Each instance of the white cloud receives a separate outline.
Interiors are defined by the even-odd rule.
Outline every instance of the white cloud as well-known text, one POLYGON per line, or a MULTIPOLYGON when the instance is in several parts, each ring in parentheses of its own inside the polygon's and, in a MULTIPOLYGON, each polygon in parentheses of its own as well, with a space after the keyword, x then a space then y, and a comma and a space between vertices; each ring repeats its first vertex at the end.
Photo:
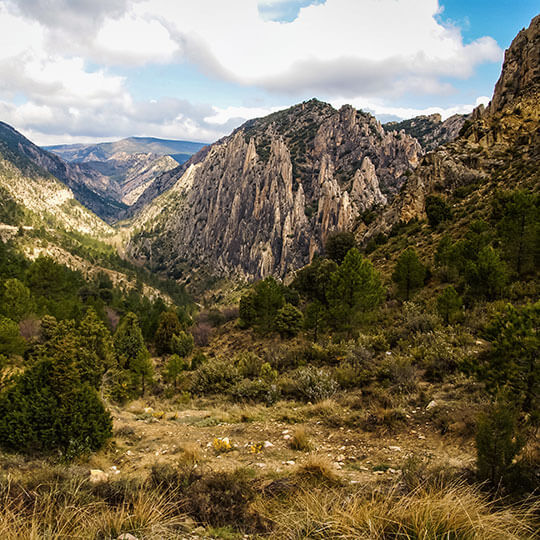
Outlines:
POLYGON ((195 3, 174 2, 170 0, 147 0, 134 7, 139 16, 147 18, 157 17, 179 43, 185 58, 196 61, 210 73, 246 85, 254 85, 281 92, 313 91, 335 95, 338 87, 349 94, 395 95, 395 87, 402 91, 423 89, 427 92, 439 91, 441 83, 437 79, 449 77, 467 78, 479 63, 501 60, 502 52, 493 39, 485 36, 465 46, 458 29, 441 25, 436 19, 439 9, 437 0, 366 0, 354 2, 347 0, 328 0, 324 3, 302 8, 294 21, 286 24, 264 20, 259 15, 256 3, 251 0, 235 0, 233 9, 231 3, 214 0, 199 0, 195 3))
MULTIPOLYGON (((503 54, 493 39, 485 37, 465 45, 458 28, 438 23, 439 6, 437 0, 259 0, 205 0, 189 1, 167 0, 0 0, 0 118, 34 135, 38 142, 48 142, 61 136, 62 140, 134 135, 150 135, 212 141, 245 120, 273 112, 277 107, 219 107, 193 104, 181 99, 152 97, 136 100, 128 90, 128 79, 114 73, 114 68, 129 66, 143 70, 146 63, 191 63, 210 76, 248 87, 254 86, 289 97, 278 102, 292 102, 315 95, 336 103, 346 101, 382 114, 394 114, 401 117, 443 109, 415 109, 389 106, 389 102, 407 93, 448 94, 454 90, 448 79, 469 77, 481 62, 500 60, 503 54), (294 20, 285 24, 261 16, 259 7, 287 10, 293 5, 300 10, 294 20)), ((461 112, 470 105, 458 105, 446 111, 461 112)))

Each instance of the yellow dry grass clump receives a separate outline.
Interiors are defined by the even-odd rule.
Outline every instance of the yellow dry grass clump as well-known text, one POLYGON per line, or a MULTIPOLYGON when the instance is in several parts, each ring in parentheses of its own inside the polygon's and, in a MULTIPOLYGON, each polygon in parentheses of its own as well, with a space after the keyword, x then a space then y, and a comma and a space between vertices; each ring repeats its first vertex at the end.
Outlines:
POLYGON ((458 483, 450 486, 441 487, 420 487, 407 495, 398 493, 397 488, 389 492, 351 493, 335 489, 307 490, 279 505, 257 508, 261 513, 273 523, 274 538, 292 539, 317 538, 331 538, 367 540, 412 539, 476 540, 531 540, 539 537, 537 517, 540 506, 538 502, 519 508, 496 509, 485 496, 469 486, 458 483))

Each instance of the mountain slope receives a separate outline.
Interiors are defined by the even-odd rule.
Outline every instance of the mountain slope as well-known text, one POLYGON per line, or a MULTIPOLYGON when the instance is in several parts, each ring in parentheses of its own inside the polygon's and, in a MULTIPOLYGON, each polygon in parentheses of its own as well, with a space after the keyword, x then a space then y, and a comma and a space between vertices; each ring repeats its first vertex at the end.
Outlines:
POLYGON ((387 234, 396 223, 426 218, 425 203, 428 194, 446 195, 458 188, 483 188, 483 198, 497 189, 507 189, 525 185, 530 189, 540 189, 540 15, 531 20, 529 28, 521 31, 506 52, 501 75, 495 87, 493 98, 486 109, 481 106, 474 111, 470 120, 465 123, 457 140, 424 157, 420 166, 406 183, 401 194, 384 212, 375 225, 369 228, 361 227, 358 234, 365 241, 379 234, 387 234))
POLYGON ((80 165, 67 163, 59 157, 38 147, 13 128, 7 124, 0 122, 0 144, 5 152, 9 152, 15 163, 19 163, 28 169, 32 164, 35 171, 41 170, 52 175, 70 189, 77 200, 104 219, 113 219, 126 208, 125 204, 117 201, 113 195, 114 189, 107 178, 95 170, 81 167, 80 165))
MULTIPOLYGON (((79 203, 76 199, 73 191, 17 149, 2 138, 0 142, 0 194, 3 211, 0 216, 9 225, 26 225, 36 227, 43 226, 71 230, 95 236, 105 236, 113 234, 113 230, 98 217, 79 203)), ((3 124, 0 128, 5 129, 3 124)))
POLYGON ((394 131, 399 132, 403 130, 406 134, 416 138, 424 150, 429 151, 434 149, 457 138, 461 129, 470 115, 454 115, 448 118, 443 122, 440 114, 434 114, 427 116, 420 116, 398 122, 390 122, 383 125, 383 128, 387 131, 394 131))
POLYGON ((137 260, 148 263, 151 267, 177 275, 185 267, 208 268, 210 272, 258 277, 273 273, 281 275, 308 262, 320 250, 329 231, 350 228, 361 212, 385 203, 395 195, 419 160, 421 148, 417 141, 405 134, 386 133, 374 117, 345 105, 338 112, 328 104, 312 100, 266 117, 247 122, 229 136, 205 149, 161 180, 161 187, 169 190, 158 197, 136 217, 128 253, 137 260))

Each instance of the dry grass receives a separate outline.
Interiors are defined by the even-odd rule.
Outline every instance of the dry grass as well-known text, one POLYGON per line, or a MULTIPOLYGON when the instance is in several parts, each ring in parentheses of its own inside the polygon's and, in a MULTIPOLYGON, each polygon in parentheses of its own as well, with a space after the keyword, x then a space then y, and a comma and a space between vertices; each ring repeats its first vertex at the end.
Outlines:
POLYGON ((386 492, 348 493, 344 490, 307 490, 277 507, 258 508, 274 525, 273 535, 278 539, 324 538, 386 540, 398 538, 409 539, 480 540, 531 540, 540 537, 538 533, 538 511, 540 506, 537 502, 527 507, 498 509, 476 490, 461 483, 444 487, 421 487, 408 495, 399 494, 396 489, 386 492))
POLYGON ((325 456, 317 454, 310 454, 304 462, 296 469, 296 476, 303 479, 325 485, 335 485, 340 484, 341 480, 339 475, 331 461, 325 456))
POLYGON ((194 465, 200 462, 202 458, 201 450, 200 446, 196 443, 185 443, 180 447, 180 451, 179 462, 190 465, 194 465))
POLYGON ((124 532, 148 539, 169 538, 182 538, 180 532, 186 516, 178 513, 178 506, 167 496, 156 492, 140 490, 133 494, 130 499, 114 505, 98 500, 89 493, 85 480, 75 479, 66 483, 59 482, 38 486, 33 491, 26 491, 19 486, 14 487, 8 482, 3 488, 0 500, 0 536, 5 540, 40 540, 44 538, 48 540, 115 538, 124 532))
POLYGON ((304 426, 298 426, 293 433, 292 437, 289 442, 289 445, 291 449, 299 451, 310 451, 313 447, 306 429, 304 426))

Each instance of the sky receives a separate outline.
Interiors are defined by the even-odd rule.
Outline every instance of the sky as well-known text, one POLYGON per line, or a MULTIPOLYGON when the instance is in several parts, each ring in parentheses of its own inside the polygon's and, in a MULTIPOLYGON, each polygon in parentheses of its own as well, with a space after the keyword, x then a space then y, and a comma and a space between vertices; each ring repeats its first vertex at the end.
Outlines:
POLYGON ((224 135, 248 119, 264 115, 314 97, 338 107, 346 103, 368 111, 384 121, 440 112, 444 117, 471 111, 478 103, 488 103, 500 73, 504 52, 514 37, 539 12, 537 0, 59 0, 0 0, 0 118, 40 145, 114 140, 133 135, 210 142, 224 135))

